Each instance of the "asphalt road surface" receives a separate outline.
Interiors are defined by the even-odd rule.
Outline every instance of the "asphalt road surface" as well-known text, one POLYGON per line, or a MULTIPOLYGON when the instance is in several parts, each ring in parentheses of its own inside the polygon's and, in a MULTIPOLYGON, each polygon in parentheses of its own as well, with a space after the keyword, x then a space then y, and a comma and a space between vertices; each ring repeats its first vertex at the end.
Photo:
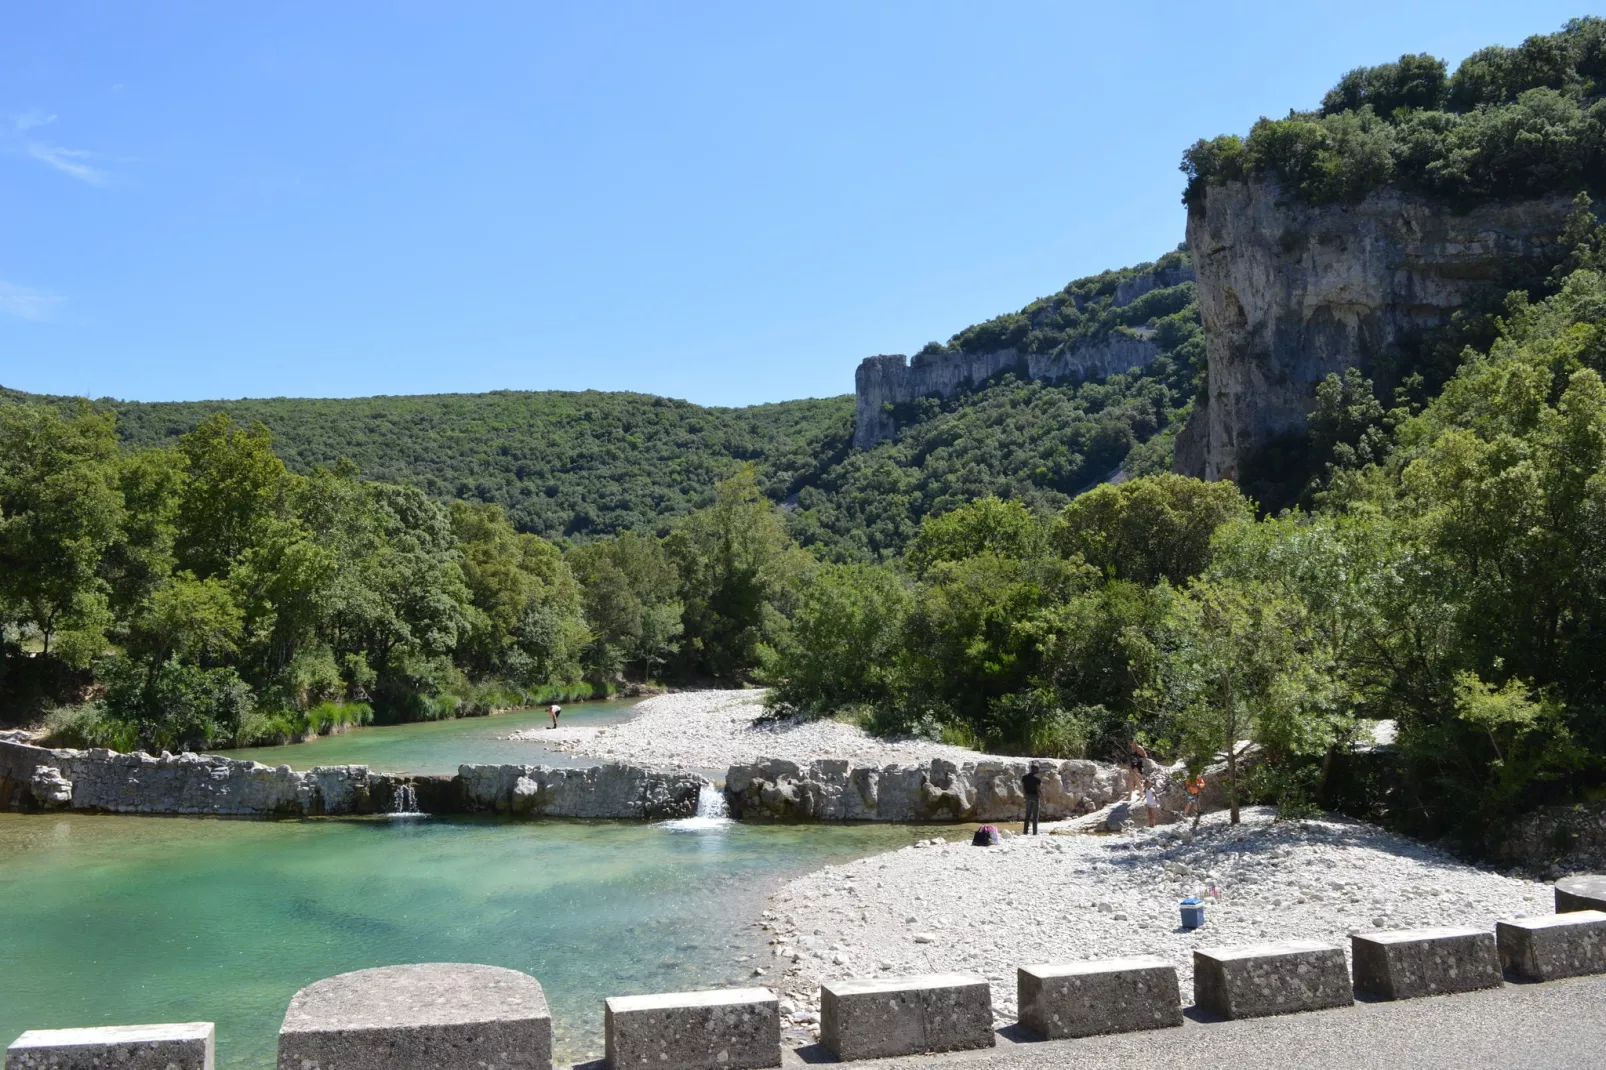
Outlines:
MULTIPOLYGON (((1606 975, 1535 984, 1510 984, 1483 992, 1392 1002, 1364 1002, 1350 1008, 1230 1022, 1197 1020, 1192 1009, 1182 1028, 1059 1042, 1016 1041, 1014 1027, 1002 1031, 993 1050, 875 1061, 876 1070, 934 1070, 950 1064, 958 1070, 1077 1070, 1150 1070, 1173 1067, 1215 1070, 1419 1070, 1447 1068, 1500 1068, 1504 1070, 1599 1070, 1606 1067, 1606 975)), ((831 1059, 818 1045, 786 1054, 785 1065, 792 1067, 831 1059)))

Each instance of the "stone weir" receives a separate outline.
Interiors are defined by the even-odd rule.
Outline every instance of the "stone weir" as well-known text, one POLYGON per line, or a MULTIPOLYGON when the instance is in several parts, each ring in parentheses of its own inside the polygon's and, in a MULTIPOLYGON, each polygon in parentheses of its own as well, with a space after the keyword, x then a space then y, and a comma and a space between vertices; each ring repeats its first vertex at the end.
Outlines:
POLYGON ((0 808, 52 809, 149 814, 201 814, 292 817, 390 813, 416 811, 433 814, 491 812, 527 817, 658 819, 693 816, 704 779, 692 774, 657 772, 620 764, 578 769, 520 765, 462 765, 455 777, 376 773, 361 765, 316 767, 305 772, 213 755, 120 753, 104 749, 50 749, 0 740, 0 808))
MULTIPOLYGON (((916 822, 1019 821, 1025 804, 1020 782, 1030 763, 1023 758, 957 763, 940 759, 917 765, 868 766, 844 760, 816 760, 806 765, 774 759, 729 768, 726 781, 726 796, 732 815, 742 821, 897 821, 916 822)), ((1088 760, 1039 761, 1041 820, 1063 819, 1096 810, 1124 796, 1127 772, 1120 767, 1088 760)))

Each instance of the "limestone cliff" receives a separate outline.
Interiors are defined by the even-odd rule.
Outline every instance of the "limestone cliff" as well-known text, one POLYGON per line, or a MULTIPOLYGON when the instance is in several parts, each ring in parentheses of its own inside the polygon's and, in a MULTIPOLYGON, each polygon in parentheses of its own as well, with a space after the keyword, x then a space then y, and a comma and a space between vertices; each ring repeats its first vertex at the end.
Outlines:
MULTIPOLYGON (((1022 353, 1013 348, 975 354, 960 350, 931 355, 880 355, 864 359, 855 373, 856 411, 854 446, 864 449, 893 436, 896 428, 886 406, 908 403, 923 397, 948 398, 963 390, 978 387, 997 374, 1011 371, 1034 381, 1105 377, 1149 364, 1161 351, 1142 327, 1116 331, 1096 339, 1068 343, 1048 352, 1022 353)), ((1135 275, 1115 286, 1110 307, 1124 308, 1155 289, 1177 286, 1194 278, 1192 267, 1177 266, 1135 275)), ((1035 327, 1054 310, 1046 304, 1031 317, 1035 327)))
POLYGON ((1205 331, 1208 357, 1207 388, 1177 443, 1175 470, 1209 479, 1237 479, 1244 459, 1279 435, 1301 431, 1314 404, 1314 387, 1329 374, 1354 366, 1369 370, 1418 332, 1442 326, 1481 287, 1496 287, 1523 270, 1552 260, 1572 202, 1568 196, 1479 207, 1464 214, 1395 189, 1375 191, 1358 204, 1307 205, 1283 196, 1274 181, 1258 179, 1210 186, 1189 211, 1187 238, 1197 275, 1196 294, 1205 331))

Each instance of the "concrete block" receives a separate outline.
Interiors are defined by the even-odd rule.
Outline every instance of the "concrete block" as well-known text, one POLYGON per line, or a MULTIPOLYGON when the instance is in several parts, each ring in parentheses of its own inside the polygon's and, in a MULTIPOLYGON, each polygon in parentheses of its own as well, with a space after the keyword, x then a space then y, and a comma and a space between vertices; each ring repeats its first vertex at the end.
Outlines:
POLYGON ((1542 981, 1594 973, 1606 973, 1606 912, 1586 910, 1545 916, 1497 921, 1497 938, 1501 965, 1518 976, 1542 981))
POLYGON ((727 1070, 779 1066, 781 1062, 779 1010, 778 997, 768 989, 756 988, 615 997, 605 1000, 605 1040, 607 1061, 617 1070, 649 1065, 662 1070, 727 1070))
POLYGON ((447 1067, 472 1067, 478 1070, 551 1070, 551 1019, 541 985, 533 977, 515 970, 481 965, 438 963, 384 967, 353 972, 322 980, 299 991, 290 1002, 278 1039, 279 1070, 440 1070, 447 1067))
POLYGON ((1049 1040, 1182 1026, 1183 1020, 1176 969, 1165 960, 1154 956, 1023 966, 1016 971, 1020 1023, 1049 1040))
POLYGON ((1556 914, 1562 913, 1589 910, 1606 911, 1606 875, 1576 875, 1558 880, 1555 885, 1554 893, 1556 914))
POLYGON ((1228 1019, 1246 1018, 1352 1005, 1353 990, 1342 949, 1312 941, 1287 941, 1232 948, 1203 948, 1194 951, 1194 1002, 1202 1009, 1228 1019))
POLYGON ((1386 999, 1395 1000, 1497 987, 1503 983, 1494 933, 1464 928, 1433 928, 1351 934, 1354 986, 1386 999))
POLYGON ((821 985, 821 1042, 842 1060, 852 1060, 992 1047, 994 1040, 990 990, 985 979, 973 974, 938 974, 903 978, 835 981, 821 985))
POLYGON ((4 1070, 183 1070, 214 1070, 215 1029, 212 1022, 180 1023, 26 1031, 7 1049, 4 1070))

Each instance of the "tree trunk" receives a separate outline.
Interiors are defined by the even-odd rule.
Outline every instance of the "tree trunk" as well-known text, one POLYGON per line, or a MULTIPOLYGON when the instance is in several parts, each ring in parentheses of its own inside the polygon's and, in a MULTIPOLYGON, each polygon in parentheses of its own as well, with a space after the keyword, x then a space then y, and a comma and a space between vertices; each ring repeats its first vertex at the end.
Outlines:
POLYGON ((1238 742, 1234 739, 1229 741, 1227 754, 1229 789, 1230 824, 1235 825, 1240 824, 1240 813, 1237 784, 1236 746, 1238 742))

